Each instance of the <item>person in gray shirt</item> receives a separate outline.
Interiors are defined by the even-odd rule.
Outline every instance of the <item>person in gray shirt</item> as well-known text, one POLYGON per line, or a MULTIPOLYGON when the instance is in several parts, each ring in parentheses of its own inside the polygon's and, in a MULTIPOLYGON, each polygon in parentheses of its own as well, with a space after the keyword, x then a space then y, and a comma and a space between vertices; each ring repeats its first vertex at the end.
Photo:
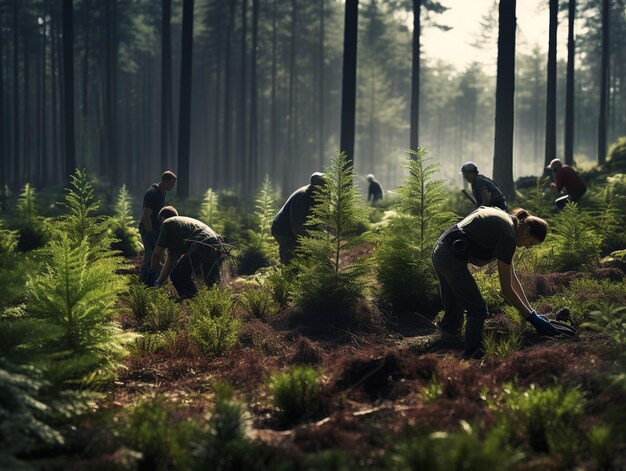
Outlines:
POLYGON ((478 172, 478 168, 474 162, 466 162, 461 168, 461 173, 465 179, 469 182, 471 186, 476 208, 483 206, 488 206, 500 208, 504 211, 508 211, 506 201, 503 194, 496 184, 492 180, 478 172))
POLYGON ((316 172, 311 175, 310 184, 302 187, 295 191, 289 198, 274 218, 271 229, 272 234, 279 246, 279 253, 281 262, 286 265, 293 259, 296 250, 299 244, 298 238, 306 233, 306 224, 308 216, 312 214, 312 208, 314 201, 314 190, 322 186, 324 182, 324 173, 316 172))

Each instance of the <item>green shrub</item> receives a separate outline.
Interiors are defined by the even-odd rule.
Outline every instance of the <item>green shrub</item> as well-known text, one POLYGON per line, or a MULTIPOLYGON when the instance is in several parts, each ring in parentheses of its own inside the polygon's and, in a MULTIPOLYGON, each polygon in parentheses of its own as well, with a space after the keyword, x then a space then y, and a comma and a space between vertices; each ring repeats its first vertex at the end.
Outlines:
POLYGON ((27 183, 20 194, 18 200, 16 207, 16 226, 18 233, 18 238, 17 249, 21 251, 29 251, 40 247, 44 245, 48 238, 43 218, 39 215, 38 210, 36 191, 34 187, 27 183))
POLYGON ((420 395, 422 401, 426 404, 430 403, 436 400, 442 396, 443 392, 443 388, 436 376, 433 376, 426 386, 421 390, 420 395))
POLYGON ((320 372, 314 368, 307 366, 295 366, 291 371, 275 373, 271 378, 269 386, 272 396, 272 402, 283 419, 291 423, 297 422, 305 418, 312 416, 320 411, 321 406, 320 389, 320 372))
POLYGON ((272 267, 267 277, 266 283, 268 288, 271 293, 274 300, 280 308, 284 308, 288 306, 292 299, 292 295, 294 288, 294 278, 295 278, 293 266, 289 266, 285 267, 272 267))
POLYGON ((270 315, 276 312, 278 308, 270 291, 265 288, 260 288, 258 289, 249 289, 244 292, 240 299, 240 303, 246 312, 253 317, 264 320, 270 315))
POLYGON ((210 187, 204 195, 200 208, 200 220, 209 226, 217 232, 222 234, 223 226, 219 221, 225 219, 220 215, 219 204, 219 196, 210 187))
POLYGON ((563 271, 572 270, 578 270, 595 262, 599 259, 601 237, 593 228, 589 215, 585 212, 581 212, 575 203, 570 203, 554 217, 553 230, 554 234, 549 244, 554 250, 552 261, 554 269, 563 271))
POLYGON ((596 462, 597 469, 604 469, 609 470, 615 458, 615 435, 610 426, 599 424, 601 425, 594 425, 588 433, 587 437, 589 441, 589 445, 596 462))
POLYGON ((534 188, 522 199, 520 206, 525 208, 533 214, 539 215, 544 214, 548 214, 551 212, 554 205, 554 195, 549 186, 550 181, 550 177, 545 176, 537 178, 534 188))
POLYGON ((13 263, 15 250, 17 246, 18 236, 18 232, 10 230, 3 229, 4 222, 0 219, 0 267, 8 267, 13 263))
POLYGON ((141 325, 141 330, 154 331, 164 331, 176 326, 179 320, 179 313, 178 306, 175 300, 171 299, 165 289, 156 289, 147 287, 136 277, 132 277, 128 291, 123 296, 124 302, 130 310, 135 318, 141 325))
POLYGON ((610 146, 608 153, 608 158, 606 162, 606 167, 612 172, 626 172, 626 137, 619 137, 617 142, 610 146))
POLYGON ((164 342, 162 336, 156 332, 156 334, 150 333, 145 333, 140 336, 136 338, 130 346, 131 355, 140 356, 144 354, 153 353, 162 347, 164 342))
POLYGON ((251 417, 246 408, 244 403, 240 401, 235 397, 233 389, 229 385, 222 383, 218 383, 214 385, 215 397, 215 403, 209 415, 208 421, 209 433, 213 439, 220 443, 224 443, 229 441, 247 438, 251 424, 251 417))
POLYGON ((138 230, 132 216, 132 198, 124 184, 119 191, 114 210, 115 214, 111 221, 111 229, 114 240, 111 247, 114 250, 120 251, 124 256, 129 257, 136 255, 140 252, 140 238, 138 230))
POLYGON ((624 281, 620 282, 613 282, 609 280, 598 280, 585 277, 573 281, 560 293, 552 296, 540 298, 539 303, 549 305, 555 309, 566 307, 570 309, 572 321, 578 325, 588 318, 590 311, 597 310, 602 306, 607 304, 622 305, 626 304, 626 285, 624 281))
POLYGON ((18 345, 15 353, 19 355, 34 355, 39 363, 43 363, 55 381, 96 381, 110 379, 121 365, 120 361, 126 354, 125 346, 134 340, 135 334, 124 332, 114 319, 114 308, 118 293, 124 289, 124 277, 115 273, 119 268, 119 258, 110 256, 88 261, 89 249, 85 240, 74 248, 66 236, 61 235, 59 240, 51 242, 46 252, 48 261, 43 273, 30 275, 27 284, 26 317, 20 321, 12 323, 11 328, 19 329, 21 324, 28 324, 33 331, 26 337, 17 339, 18 345))
POLYGON ((474 278, 482 296, 486 303, 489 312, 496 312, 502 310, 506 302, 501 293, 501 288, 499 279, 499 275, 497 271, 488 272, 487 270, 476 270, 473 274, 474 278))
POLYGON ((461 421, 462 430, 455 433, 438 432, 427 434, 422 431, 417 431, 411 434, 394 447, 390 457, 391 469, 400 471, 425 470, 455 471, 460 470, 477 471, 488 470, 509 470, 522 456, 518 453, 512 452, 506 442, 506 432, 500 427, 495 427, 483 436, 466 422, 461 421))
POLYGON ((240 323, 234 316, 234 306, 229 292, 214 285, 211 289, 203 287, 195 297, 188 301, 191 312, 189 323, 189 331, 192 339, 203 351, 217 355, 224 353, 236 343, 239 329, 240 323))
POLYGON ((521 331, 514 329, 503 335, 493 331, 487 331, 483 337, 483 345, 485 353, 485 357, 489 359, 504 359, 519 349, 521 345, 521 331))
POLYGON ((137 321, 142 322, 146 318, 151 307, 150 304, 150 298, 151 290, 140 281, 138 277, 134 276, 130 280, 128 291, 124 293, 123 300, 125 304, 130 310, 137 321))
POLYGON ((296 303, 308 318, 315 315, 315 323, 319 323, 321 318, 344 325, 354 321, 356 306, 366 301, 370 282, 370 270, 368 261, 364 258, 348 263, 344 261, 344 256, 366 240, 362 235, 357 235, 359 222, 365 221, 366 215, 362 200, 354 183, 353 169, 344 153, 334 156, 331 164, 325 171, 325 184, 313 192, 314 203, 311 216, 307 219, 308 235, 301 237, 301 245, 298 258, 299 270, 294 283, 294 296, 296 303))
POLYGON ((605 333, 613 342, 613 347, 617 354, 616 360, 618 372, 612 375, 611 378, 614 384, 626 389, 626 307, 616 307, 612 304, 607 302, 599 306, 599 310, 591 312, 589 321, 582 326, 605 333))
POLYGON ((438 165, 429 162, 424 149, 420 149, 416 152, 411 151, 407 164, 408 175, 403 185, 398 188, 399 197, 394 204, 397 213, 381 231, 375 254, 377 278, 380 284, 380 294, 383 301, 391 304, 395 311, 423 310, 423 306, 430 304, 431 299, 437 299, 437 280, 430 258, 432 248, 439 236, 452 221, 453 214, 445 210, 446 194, 442 180, 434 180, 433 176, 438 170, 438 165))
POLYGON ((142 469, 168 470, 167 469, 187 470, 192 468, 193 458, 190 445, 199 432, 199 426, 192 421, 179 416, 179 407, 167 404, 164 398, 156 398, 142 403, 132 408, 130 412, 123 422, 121 433, 124 444, 142 453, 142 469))
POLYGON ((500 422, 509 432, 514 443, 522 445, 527 443, 534 452, 558 452, 556 445, 561 437, 570 432, 569 436, 576 436, 578 421, 583 412, 584 398, 581 392, 576 389, 568 389, 558 386, 542 389, 531 385, 529 389, 522 391, 507 384, 497 403, 491 405, 498 415, 500 422))

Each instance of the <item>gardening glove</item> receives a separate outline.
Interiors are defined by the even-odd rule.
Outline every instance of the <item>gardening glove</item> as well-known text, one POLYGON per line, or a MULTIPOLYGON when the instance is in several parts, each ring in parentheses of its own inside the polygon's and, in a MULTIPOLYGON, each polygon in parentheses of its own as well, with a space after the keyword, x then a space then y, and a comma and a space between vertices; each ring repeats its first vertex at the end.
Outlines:
POLYGON ((555 336, 557 333, 556 329, 552 326, 545 316, 539 316, 534 309, 526 319, 529 323, 530 322, 539 334, 545 336, 555 336))

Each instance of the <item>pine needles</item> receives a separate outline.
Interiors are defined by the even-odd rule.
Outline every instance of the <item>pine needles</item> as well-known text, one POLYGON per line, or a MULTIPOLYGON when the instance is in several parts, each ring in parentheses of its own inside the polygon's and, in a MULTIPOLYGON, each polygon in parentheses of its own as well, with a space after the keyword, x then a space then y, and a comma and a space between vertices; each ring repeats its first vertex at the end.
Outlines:
POLYGON ((314 322, 319 322, 322 316, 327 316, 329 321, 343 324, 352 322, 356 307, 367 299, 370 269, 367 259, 363 258, 351 262, 347 262, 347 255, 366 240, 365 236, 358 233, 367 218, 358 190, 353 183, 353 171, 344 153, 334 157, 331 164, 326 170, 324 187, 314 190, 314 202, 312 213, 307 222, 308 234, 300 239, 299 260, 300 268, 294 287, 294 297, 298 306, 306 313, 318 316, 314 322))
POLYGON ((407 164, 408 174, 403 185, 398 188, 399 198, 395 207, 398 213, 382 231, 375 255, 377 266, 377 278, 381 286, 381 297, 383 301, 391 304, 395 312, 418 310, 432 298, 436 297, 436 278, 430 262, 430 252, 437 238, 454 217, 452 213, 445 210, 446 193, 441 180, 433 180, 433 175, 438 171, 438 165, 429 162, 425 150, 420 149, 416 152, 411 151, 407 164))

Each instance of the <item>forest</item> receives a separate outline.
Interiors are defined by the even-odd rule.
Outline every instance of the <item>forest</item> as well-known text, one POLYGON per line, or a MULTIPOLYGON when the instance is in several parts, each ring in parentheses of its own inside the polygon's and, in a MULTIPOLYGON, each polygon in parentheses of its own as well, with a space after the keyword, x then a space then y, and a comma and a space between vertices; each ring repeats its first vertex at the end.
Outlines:
POLYGON ((626 34, 626 0, 471 0, 413 0, 0 0, 0 470, 17 470, 615 470, 626 469, 626 34))

